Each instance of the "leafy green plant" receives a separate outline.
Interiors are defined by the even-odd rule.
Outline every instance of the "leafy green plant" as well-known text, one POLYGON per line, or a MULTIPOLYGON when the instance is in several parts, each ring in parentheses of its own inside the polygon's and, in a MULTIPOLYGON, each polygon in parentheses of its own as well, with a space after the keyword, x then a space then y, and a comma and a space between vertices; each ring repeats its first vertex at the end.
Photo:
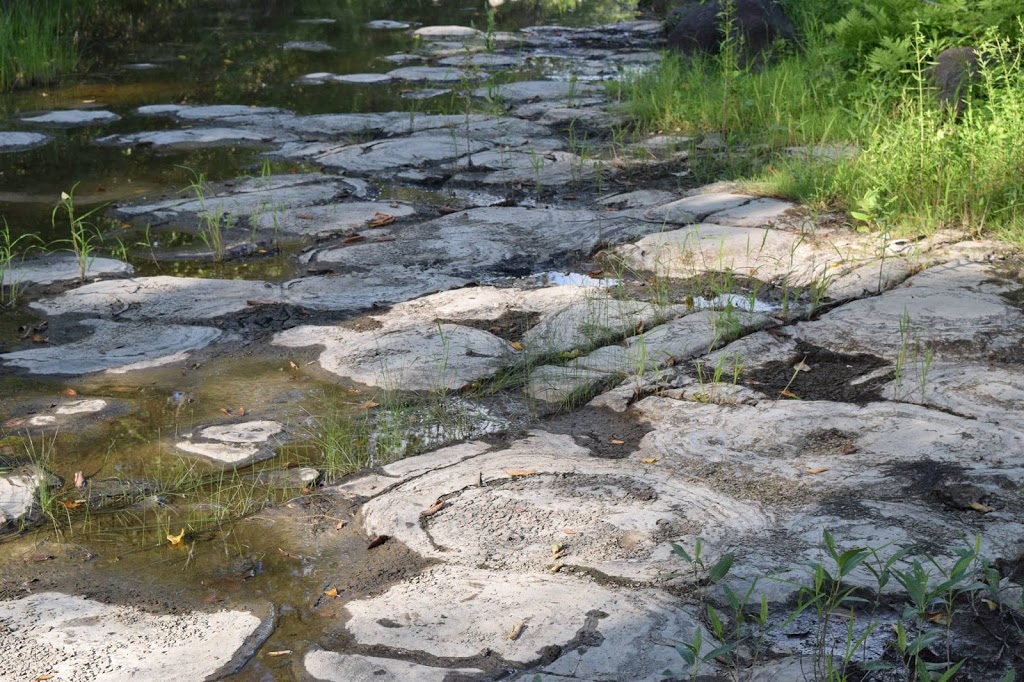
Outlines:
POLYGON ((51 214, 51 223, 56 229, 58 220, 58 214, 63 213, 69 225, 70 235, 65 242, 69 244, 79 267, 79 274, 81 281, 85 281, 88 269, 94 257, 98 242, 103 242, 102 234, 96 226, 88 221, 90 217, 106 206, 99 206, 82 214, 77 213, 73 194, 79 183, 75 183, 69 192, 62 192, 60 202, 56 205, 51 214))

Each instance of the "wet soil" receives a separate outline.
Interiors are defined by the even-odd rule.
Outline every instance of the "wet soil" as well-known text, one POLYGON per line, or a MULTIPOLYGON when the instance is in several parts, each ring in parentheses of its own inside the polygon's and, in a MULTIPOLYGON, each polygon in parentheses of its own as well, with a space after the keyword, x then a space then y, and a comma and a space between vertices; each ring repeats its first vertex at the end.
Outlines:
POLYGON ((571 435, 577 444, 590 450, 593 456, 608 459, 623 459, 637 450, 643 437, 653 429, 650 425, 635 418, 628 413, 619 413, 606 408, 584 407, 573 411, 556 415, 542 422, 545 430, 551 433, 571 435))
POLYGON ((891 364, 880 357, 868 354, 851 354, 837 353, 799 340, 796 349, 797 362, 773 361, 756 370, 742 372, 741 382, 746 386, 772 396, 782 396, 784 390, 801 399, 846 402, 860 405, 883 400, 881 389, 891 381, 891 372, 877 373, 891 364), (804 372, 793 366, 801 361, 808 369, 804 372))

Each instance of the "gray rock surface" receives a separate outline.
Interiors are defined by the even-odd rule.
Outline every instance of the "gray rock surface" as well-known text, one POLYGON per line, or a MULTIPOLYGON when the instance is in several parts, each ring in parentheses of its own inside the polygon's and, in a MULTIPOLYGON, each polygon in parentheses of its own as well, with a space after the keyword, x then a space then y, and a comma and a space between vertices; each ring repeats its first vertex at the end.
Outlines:
POLYGON ((184 361, 190 352, 209 346, 222 336, 220 331, 210 327, 121 323, 98 319, 86 319, 80 323, 95 330, 81 341, 0 354, 0 363, 21 369, 33 374, 77 375, 106 371, 116 374, 184 361))
POLYGON ((104 604, 90 599, 53 592, 41 592, 17 599, 0 602, 0 618, 6 625, 0 636, 0 650, 7 652, 18 651, 18 656, 4 656, 5 665, 0 679, 12 682, 53 670, 83 682, 115 682, 128 679, 196 680, 206 678, 228 662, 260 624, 261 619, 247 611, 188 612, 177 615, 155 615, 135 607, 104 604))
POLYGON ((39 147, 50 141, 50 136, 38 133, 10 131, 0 131, 0 153, 15 152, 23 151, 39 147))
POLYGON ((210 127, 125 134, 102 137, 95 140, 95 144, 106 146, 143 147, 153 147, 185 150, 224 146, 247 146, 258 147, 269 146, 277 139, 274 135, 236 128, 210 127))
MULTIPOLYGON (((56 254, 45 257, 12 262, 11 266, 0 273, 0 286, 13 286, 44 285, 53 283, 78 280, 81 275, 81 262, 72 254, 56 254)), ((93 257, 86 260, 85 278, 89 280, 101 277, 115 277, 130 276, 133 272, 132 266, 122 261, 101 257, 93 257)))
POLYGON ((86 110, 59 110, 22 118, 23 121, 40 125, 71 128, 76 127, 85 127, 110 123, 120 120, 120 116, 109 111, 94 109, 86 110))

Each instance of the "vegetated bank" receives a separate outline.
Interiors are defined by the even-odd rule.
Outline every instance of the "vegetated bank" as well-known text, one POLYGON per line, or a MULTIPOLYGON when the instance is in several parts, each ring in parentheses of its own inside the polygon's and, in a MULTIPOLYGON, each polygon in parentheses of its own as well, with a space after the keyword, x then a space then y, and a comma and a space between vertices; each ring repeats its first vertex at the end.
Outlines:
MULTIPOLYGON (((722 37, 713 51, 670 56, 656 70, 625 85, 633 116, 642 127, 699 135, 718 134, 723 145, 712 154, 692 158, 693 171, 707 180, 723 177, 745 180, 764 193, 789 197, 821 208, 847 210, 863 230, 920 234, 947 227, 1024 244, 1024 189, 1019 180, 1024 157, 1024 78, 1021 67, 1022 18, 1016 0, 924 3, 919 0, 877 0, 829 2, 822 0, 779 0, 778 6, 792 22, 795 35, 757 51, 742 23, 751 6, 770 7, 772 0, 730 0, 714 4, 722 37)), ((667 24, 670 32, 675 22, 670 9, 667 24)))

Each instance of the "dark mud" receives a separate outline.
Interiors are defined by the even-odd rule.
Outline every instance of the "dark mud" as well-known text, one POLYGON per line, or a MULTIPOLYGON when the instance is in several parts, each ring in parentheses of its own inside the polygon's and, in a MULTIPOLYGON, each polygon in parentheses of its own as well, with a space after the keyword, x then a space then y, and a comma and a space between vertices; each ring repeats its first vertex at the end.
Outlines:
POLYGON ((770 396, 782 396, 784 390, 803 400, 821 400, 852 403, 860 405, 884 400, 881 389, 891 381, 891 373, 885 373, 865 380, 857 381, 887 367, 890 363, 880 357, 868 354, 850 354, 836 353, 802 341, 797 342, 796 355, 809 370, 803 371, 794 368, 793 363, 773 361, 756 370, 744 372, 741 377, 741 382, 748 387, 762 392, 770 396))
POLYGON ((628 413, 620 413, 604 408, 584 407, 574 411, 556 415, 542 422, 545 430, 551 433, 571 435, 577 444, 590 450, 592 456, 609 459, 620 459, 628 456, 637 450, 643 437, 653 429, 650 425, 633 417, 628 413))

